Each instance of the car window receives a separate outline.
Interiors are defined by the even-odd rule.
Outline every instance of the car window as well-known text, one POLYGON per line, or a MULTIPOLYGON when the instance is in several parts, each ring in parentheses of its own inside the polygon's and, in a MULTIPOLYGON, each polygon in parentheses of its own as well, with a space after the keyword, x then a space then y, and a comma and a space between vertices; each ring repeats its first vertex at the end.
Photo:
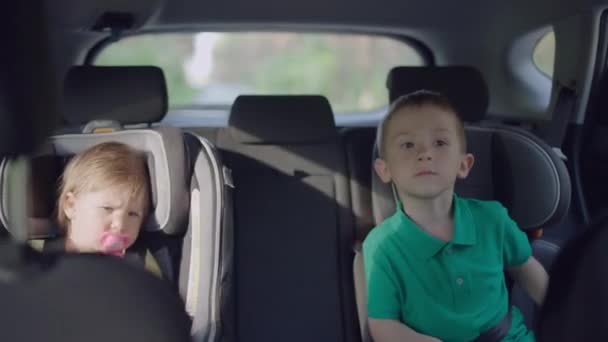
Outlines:
POLYGON ((229 106, 239 94, 323 94, 329 99, 336 113, 358 113, 376 110, 386 105, 387 97, 385 78, 392 67, 403 65, 419 66, 424 64, 424 59, 416 48, 401 40, 380 36, 343 34, 283 33, 181 33, 177 34, 151 34, 126 37, 104 48, 94 63, 98 65, 156 65, 163 69, 167 80, 170 108, 216 107, 229 106))
POLYGON ((554 77, 553 76, 554 63, 555 53, 555 35, 553 31, 550 31, 543 36, 538 42, 534 50, 533 54, 533 58, 534 64, 538 67, 541 72, 550 78, 554 77))

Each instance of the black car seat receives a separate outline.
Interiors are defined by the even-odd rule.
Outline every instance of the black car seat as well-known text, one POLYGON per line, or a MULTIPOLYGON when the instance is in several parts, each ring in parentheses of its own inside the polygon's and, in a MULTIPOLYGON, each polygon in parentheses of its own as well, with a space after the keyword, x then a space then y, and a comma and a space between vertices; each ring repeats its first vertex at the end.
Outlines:
POLYGON ((235 311, 232 341, 313 341, 320 342, 355 341, 360 338, 357 328, 352 278, 352 244, 354 235, 344 148, 334 123, 333 113, 327 100, 321 96, 240 96, 233 105, 228 127, 219 131, 217 142, 226 163, 233 171, 237 185, 234 198, 235 210, 235 311))
POLYGON ((3 324, 0 334, 0 339, 4 341, 93 342, 118 341, 177 342, 190 342, 191 320, 184 309, 183 302, 177 293, 158 278, 147 272, 114 258, 89 254, 42 254, 31 249, 28 245, 19 244, 4 236, 0 241, 0 298, 3 304, 0 308, 0 318, 3 324))

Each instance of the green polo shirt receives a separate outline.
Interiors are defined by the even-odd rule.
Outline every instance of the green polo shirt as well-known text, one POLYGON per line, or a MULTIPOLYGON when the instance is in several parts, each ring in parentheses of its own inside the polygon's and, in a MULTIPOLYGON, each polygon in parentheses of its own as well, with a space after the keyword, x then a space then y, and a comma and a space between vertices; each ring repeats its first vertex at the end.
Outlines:
MULTIPOLYGON (((506 209, 498 202, 460 198, 455 195, 453 204, 454 222, 454 233, 452 241, 444 242, 428 234, 414 223, 404 212, 400 203, 395 214, 373 229, 365 240, 363 246, 365 269, 368 286, 368 318, 398 320, 420 333, 436 337, 444 341, 471 341, 501 320, 508 310, 509 300, 503 272, 504 267, 519 265, 525 262, 531 255, 531 248, 527 237, 509 216, 506 209)), ((513 319, 508 336, 502 341, 534 341, 533 333, 526 328, 521 312, 515 306, 512 310, 513 319)))

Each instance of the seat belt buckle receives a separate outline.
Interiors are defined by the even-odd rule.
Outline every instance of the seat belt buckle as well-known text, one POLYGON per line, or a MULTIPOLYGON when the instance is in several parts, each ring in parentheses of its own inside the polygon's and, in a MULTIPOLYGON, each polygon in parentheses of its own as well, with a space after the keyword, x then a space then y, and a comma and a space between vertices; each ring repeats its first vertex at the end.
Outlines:
POLYGON ((222 169, 224 184, 227 186, 233 189, 235 188, 234 181, 233 183, 232 171, 231 169, 225 166, 224 165, 222 169))
POLYGON ((560 147, 552 147, 552 150, 556 153, 559 158, 565 161, 568 161, 568 159, 566 155, 563 152, 560 147))

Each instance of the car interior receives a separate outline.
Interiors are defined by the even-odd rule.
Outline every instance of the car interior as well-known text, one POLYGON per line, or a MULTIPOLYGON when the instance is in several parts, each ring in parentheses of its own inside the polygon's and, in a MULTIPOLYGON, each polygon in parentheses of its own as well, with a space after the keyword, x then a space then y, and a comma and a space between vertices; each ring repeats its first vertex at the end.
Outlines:
MULTIPOLYGON (((455 185, 460 196, 499 201, 529 239, 534 255, 547 271, 563 246, 608 209, 604 176, 608 166, 608 121, 603 117, 606 67, 608 56, 608 0, 578 2, 538 0, 527 2, 473 1, 465 2, 393 0, 343 2, 318 0, 287 2, 260 0, 248 2, 176 0, 82 1, 42 1, 41 13, 25 15, 21 23, 45 35, 51 52, 44 60, 59 82, 42 81, 30 89, 44 99, 43 85, 57 95, 58 120, 31 118, 29 128, 19 119, 12 119, 18 129, 0 129, 8 137, 25 140, 16 151, 3 150, 0 166, 0 226, 3 236, 17 242, 51 241, 62 236, 55 219, 58 180, 69 158, 100 142, 118 141, 146 154, 153 208, 136 243, 155 255, 164 284, 180 297, 191 321, 190 338, 199 342, 296 341, 372 341, 367 322, 366 286, 361 245, 368 233, 396 210, 395 189, 379 180, 372 165, 377 156, 377 126, 391 103, 401 96, 422 89, 440 92, 452 102, 463 118, 468 149, 477 159, 470 175, 455 185), (44 139, 19 134, 19 129, 48 130, 44 139), (14 198, 25 194, 24 205, 15 205, 14 198)), ((523 311, 527 325, 533 328, 539 307, 507 276, 510 301, 523 311)), ((25 57, 20 66, 30 70, 23 80, 34 83, 40 71, 34 55, 25 57)), ((32 102, 30 110, 43 112, 32 102)))

